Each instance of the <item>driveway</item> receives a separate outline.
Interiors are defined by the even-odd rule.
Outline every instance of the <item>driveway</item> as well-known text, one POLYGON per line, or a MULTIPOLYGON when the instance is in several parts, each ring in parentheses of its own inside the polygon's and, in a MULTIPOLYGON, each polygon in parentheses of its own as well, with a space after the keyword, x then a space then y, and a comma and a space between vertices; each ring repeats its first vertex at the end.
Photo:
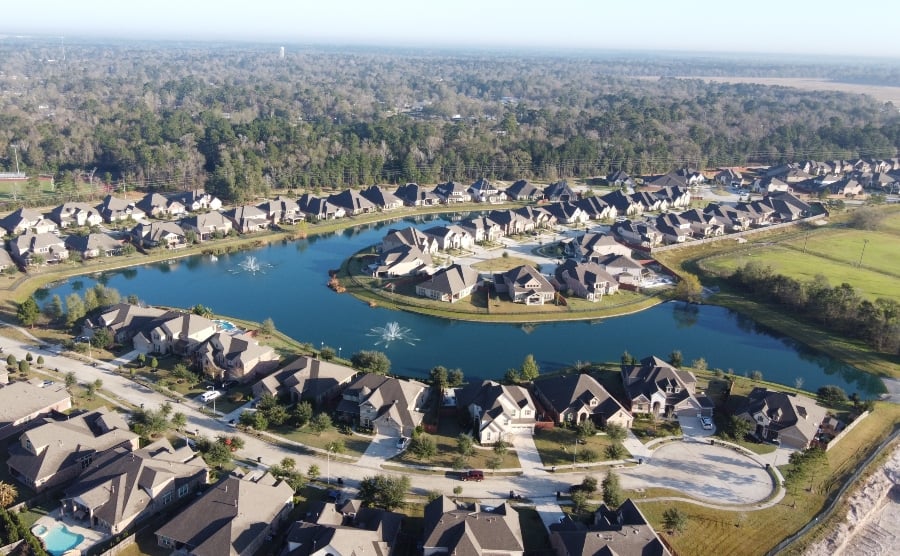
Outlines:
POLYGON ((379 469, 386 460, 397 455, 399 452, 397 445, 399 437, 380 434, 375 434, 371 442, 364 453, 357 462, 357 466, 369 468, 379 469))
POLYGON ((697 441, 676 441, 662 446, 655 450, 649 462, 629 469, 620 470, 622 486, 629 489, 637 488, 662 487, 679 491, 688 496, 717 503, 732 504, 743 504, 754 503, 766 498, 772 492, 772 482, 764 466, 753 459, 728 448, 697 441))
POLYGON ((704 430, 699 419, 694 412, 684 412, 679 414, 678 415, 678 419, 683 435, 686 439, 689 438, 704 440, 715 433, 715 426, 709 430, 704 430))
POLYGON ((532 435, 528 434, 524 435, 513 435, 511 443, 517 453, 523 473, 523 475, 546 475, 542 461, 533 439, 532 435))

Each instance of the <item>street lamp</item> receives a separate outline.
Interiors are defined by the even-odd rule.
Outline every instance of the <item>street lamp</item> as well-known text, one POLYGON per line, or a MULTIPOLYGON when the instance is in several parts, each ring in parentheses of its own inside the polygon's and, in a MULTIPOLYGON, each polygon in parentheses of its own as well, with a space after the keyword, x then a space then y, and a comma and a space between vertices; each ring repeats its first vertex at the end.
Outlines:
POLYGON ((84 343, 87 345, 89 354, 89 358, 92 359, 92 352, 90 340, 89 338, 85 337, 84 343))
POLYGON ((867 245, 869 241, 868 239, 863 239, 863 245, 858 262, 857 267, 860 267, 862 262, 863 256, 867 245))
POLYGON ((330 456, 332 452, 333 446, 329 445, 326 453, 327 457, 327 484, 330 485, 330 456))

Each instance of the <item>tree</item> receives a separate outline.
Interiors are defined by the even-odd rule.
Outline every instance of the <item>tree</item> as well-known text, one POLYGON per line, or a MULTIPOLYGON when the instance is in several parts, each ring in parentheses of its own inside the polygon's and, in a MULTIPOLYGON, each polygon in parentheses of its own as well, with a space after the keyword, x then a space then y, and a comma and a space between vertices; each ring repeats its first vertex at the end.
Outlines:
POLYGON ((290 457, 284 457, 279 464, 281 468, 289 472, 294 470, 296 466, 296 460, 290 457))
MULTIPOLYGON (((201 304, 197 304, 191 308, 192 314, 200 316, 211 319, 214 315, 213 311, 209 308, 201 304)), ((136 304, 135 302, 131 304, 136 304)))
POLYGON ((13 504, 18 497, 18 491, 16 486, 10 483, 0 481, 0 508, 6 508, 13 504))
POLYGON ((319 478, 322 473, 322 471, 319 466, 314 463, 306 470, 306 475, 310 481, 314 481, 319 478))
POLYGON ((495 454, 488 458, 486 463, 487 467, 493 471, 495 471, 500 468, 503 462, 502 456, 495 454))
POLYGON ((332 421, 330 416, 326 413, 318 413, 310 420, 310 428, 318 435, 320 435, 327 430, 332 427, 332 421))
POLYGON ((97 389, 95 384, 93 383, 89 383, 85 385, 86 392, 86 396, 91 399, 93 399, 96 393, 97 389))
POLYGON ((146 356, 147 355, 142 352, 140 354, 139 352, 137 359, 139 363, 142 367, 146 365, 146 356))
POLYGON ((11 369, 17 366, 17 360, 16 358, 13 354, 9 354, 6 359, 7 363, 7 367, 11 369))
POLYGON ((526 382, 531 382, 538 378, 539 374, 539 368, 532 354, 528 354, 523 362, 520 372, 521 379, 526 382))
POLYGON ((392 510, 402 505, 411 483, 408 476, 393 476, 377 475, 373 477, 365 477, 359 484, 359 496, 365 505, 379 507, 388 510, 392 510))
POLYGON ((59 321, 65 314, 61 297, 57 294, 55 294, 49 303, 45 306, 44 311, 47 317, 53 321, 59 321))
POLYGON ((504 382, 510 384, 514 384, 518 383, 521 379, 520 373, 517 369, 511 368, 506 371, 504 378, 504 382))
POLYGON ((354 367, 363 371, 381 375, 387 375, 391 365, 390 361, 384 353, 378 351, 364 350, 354 353, 351 357, 351 363, 354 367))
POLYGON ((204 439, 204 441, 198 443, 202 454, 208 465, 218 467, 226 464, 232 460, 232 452, 228 446, 221 442, 214 442, 204 439))
POLYGON ((607 446, 605 451, 607 459, 614 460, 619 460, 623 458, 627 453, 623 445, 617 442, 607 446))
POLYGON ((45 361, 42 355, 39 355, 36 360, 36 364, 37 364, 39 368, 44 366, 45 361))
POLYGON ((310 402, 306 401, 300 401, 295 407, 293 411, 293 416, 297 428, 301 428, 307 425, 310 421, 313 415, 313 408, 310 402))
POLYGON ((848 397, 845 391, 838 386, 832 385, 827 385, 818 388, 817 395, 822 402, 828 404, 837 404, 848 401, 848 397))
POLYGON ((150 361, 150 368, 154 370, 158 368, 159 363, 156 357, 152 357, 150 361))
POLYGON ((187 419, 185 413, 177 412, 172 415, 171 423, 174 428, 179 431, 183 430, 187 423, 187 419))
POLYGON ((509 445, 510 444, 503 440, 498 440, 493 446, 493 451, 498 455, 502 457, 508 453, 509 445))
POLYGON ((26 360, 21 360, 18 364, 19 373, 26 374, 30 372, 30 363, 26 360))
POLYGON ((735 415, 730 415, 725 421, 725 430, 723 431, 724 435, 734 440, 743 440, 754 428, 753 424, 747 420, 735 415))
POLYGON ((470 457, 474 452, 474 441, 472 436, 464 433, 457 436, 457 452, 461 455, 465 457, 470 457))
POLYGON ((750 372, 750 379, 754 381, 758 382, 763 380, 763 374, 760 370, 755 370, 750 372))
POLYGON ((577 459, 580 461, 589 463, 598 460, 598 455, 597 451, 591 448, 583 448, 577 452, 577 459))
POLYGON ((582 482, 579 487, 579 489, 585 492, 590 493, 596 492, 598 487, 598 482, 595 476, 588 475, 583 478, 582 482))
POLYGON ((448 375, 448 387, 455 388, 463 385, 464 381, 464 374, 462 370, 458 368, 449 370, 448 375))
POLYGON ((606 423, 605 431, 609 439, 615 442, 622 442, 626 438, 627 434, 627 430, 623 427, 619 425, 612 423, 606 423))
POLYGON ((691 366, 695 369, 699 371, 703 371, 707 370, 707 363, 705 358, 701 357, 692 361, 691 366))
POLYGON ((681 278, 673 290, 673 296, 677 299, 691 303, 698 303, 702 298, 702 286, 697 276, 689 273, 682 273, 681 278))
POLYGON ((575 432, 578 439, 585 439, 594 436, 596 433, 596 427, 591 419, 586 418, 580 423, 576 426, 575 432))
POLYGON ((418 459, 425 461, 427 461, 434 457, 437 453, 436 444, 432 437, 423 433, 414 434, 410 442, 409 451, 418 459))
POLYGON ((272 336, 276 330, 274 322, 272 318, 266 318, 261 325, 260 331, 266 336, 272 336))
POLYGON ((430 375, 430 382, 433 389, 438 395, 440 397, 445 389, 448 387, 449 382, 447 369, 442 366, 436 366, 430 370, 429 377, 430 375))
POLYGON ((255 429, 260 431, 268 429, 269 424, 264 412, 258 410, 256 411, 246 411, 241 414, 239 418, 239 421, 241 425, 255 429))
POLYGON ((335 350, 329 346, 325 346, 320 349, 320 356, 322 360, 328 361, 332 360, 335 356, 335 350))
POLYGON ((620 358, 622 365, 633 365, 637 364, 637 359, 633 356, 626 350, 623 353, 620 358))
POLYGON ((114 339, 110 331, 106 328, 99 328, 94 333, 90 341, 92 345, 101 349, 105 349, 109 347, 113 344, 114 339))
POLYGON ((263 412, 270 425, 275 427, 282 425, 289 417, 287 409, 284 406, 277 404, 263 412))
POLYGON ((37 319, 40 314, 40 310, 37 303, 33 297, 28 297, 25 301, 19 304, 17 310, 17 317, 19 322, 24 326, 33 327, 37 319))
POLYGON ((580 515, 584 511, 587 506, 588 500, 588 494, 584 491, 579 489, 571 492, 571 498, 573 509, 573 514, 580 515))
POLYGON ((616 473, 610 470, 602 482, 603 496, 603 500, 606 505, 612 508, 616 508, 622 503, 622 493, 619 479, 616 473))
POLYGON ((71 389, 77 382, 76 375, 71 371, 66 373, 65 378, 65 385, 67 389, 71 389))
POLYGON ((673 350, 670 354, 669 359, 669 363, 673 366, 677 368, 681 368, 683 361, 683 356, 681 350, 673 350))
POLYGON ((663 515, 663 521, 664 525, 668 531, 673 534, 683 532, 687 525, 687 516, 680 510, 677 507, 673 507, 666 510, 663 515))

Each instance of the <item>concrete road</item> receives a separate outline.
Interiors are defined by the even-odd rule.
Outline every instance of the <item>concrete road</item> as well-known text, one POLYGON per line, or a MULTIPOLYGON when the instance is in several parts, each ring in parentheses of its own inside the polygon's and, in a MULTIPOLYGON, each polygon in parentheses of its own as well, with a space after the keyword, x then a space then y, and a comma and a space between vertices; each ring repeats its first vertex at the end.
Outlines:
POLYGON ((639 466, 620 470, 621 482, 624 488, 664 487, 678 491, 695 498, 723 504, 748 504, 764 500, 772 492, 772 481, 763 465, 751 458, 728 448, 697 441, 675 441, 657 448, 649 462, 639 466))

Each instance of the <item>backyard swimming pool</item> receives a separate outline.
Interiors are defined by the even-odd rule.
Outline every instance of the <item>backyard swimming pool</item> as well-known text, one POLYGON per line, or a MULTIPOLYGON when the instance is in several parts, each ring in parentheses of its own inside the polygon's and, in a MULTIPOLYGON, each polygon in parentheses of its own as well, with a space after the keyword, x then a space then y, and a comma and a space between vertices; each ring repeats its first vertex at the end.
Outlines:
POLYGON ((230 332, 236 329, 236 325, 229 321, 225 320, 213 320, 220 328, 226 332, 230 332))
POLYGON ((62 556, 65 552, 78 546, 84 540, 84 536, 80 534, 76 534, 69 531, 65 525, 60 525, 49 530, 46 535, 41 537, 45 545, 48 552, 53 556, 62 556))

